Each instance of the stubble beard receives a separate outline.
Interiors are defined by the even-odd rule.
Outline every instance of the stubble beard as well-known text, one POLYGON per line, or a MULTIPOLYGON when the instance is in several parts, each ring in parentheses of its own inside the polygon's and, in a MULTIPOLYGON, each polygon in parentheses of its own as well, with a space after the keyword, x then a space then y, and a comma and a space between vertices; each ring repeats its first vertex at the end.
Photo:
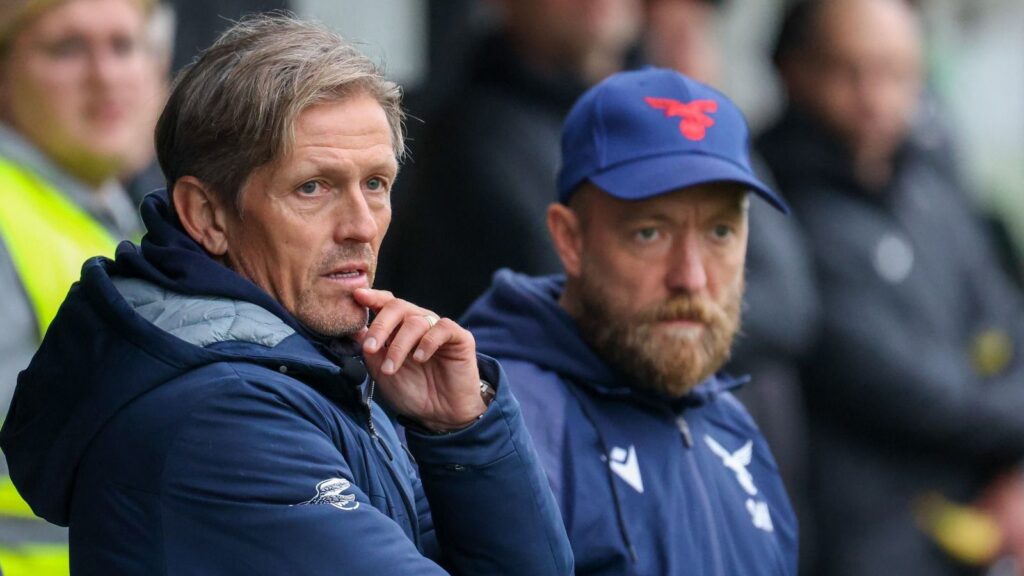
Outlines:
POLYGON ((620 312, 624 307, 604 292, 597 283, 588 283, 581 280, 579 287, 579 315, 577 319, 582 335, 606 362, 630 378, 630 385, 638 390, 672 398, 682 397, 721 368, 729 358, 734 336, 739 328, 743 284, 742 279, 730 290, 723 306, 709 300, 680 295, 641 311, 629 314, 620 312), (704 328, 696 338, 660 324, 672 320, 690 320, 702 323, 704 328))
POLYGON ((304 325, 320 335, 331 338, 337 338, 350 336, 358 332, 367 325, 368 311, 364 308, 361 313, 357 313, 357 307, 350 294, 342 295, 340 301, 334 298, 326 299, 315 291, 320 275, 334 268, 338 263, 355 260, 364 261, 370 265, 367 271, 368 286, 372 287, 376 268, 376 256, 368 244, 345 244, 325 255, 314 269, 311 277, 297 298, 295 315, 304 325), (338 306, 351 306, 353 311, 340 310, 338 306))

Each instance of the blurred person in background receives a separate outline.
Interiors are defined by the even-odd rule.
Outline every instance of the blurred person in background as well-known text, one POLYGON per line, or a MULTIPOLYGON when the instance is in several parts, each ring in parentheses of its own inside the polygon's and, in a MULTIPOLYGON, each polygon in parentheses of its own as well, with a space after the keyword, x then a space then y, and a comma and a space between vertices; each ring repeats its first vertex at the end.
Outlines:
MULTIPOLYGON (((154 7, 153 0, 4 0, 0 5, 0 206, 0 316, 6 324, 0 334, 0 411, 6 413, 18 372, 26 367, 70 285, 77 280, 83 260, 97 254, 112 255, 118 240, 136 235, 140 228, 135 207, 116 178, 135 155, 142 133, 152 133, 153 122, 150 101, 154 70, 146 39, 147 24, 154 7)), ((0 461, 0 568, 9 576, 67 573, 66 533, 37 519, 18 496, 6 474, 6 464, 0 461)))
POLYGON ((472 50, 465 76, 436 109, 425 111, 425 126, 417 136, 413 129, 410 169, 395 195, 398 223, 383 250, 389 257, 383 261, 380 284, 447 315, 457 316, 489 285, 492 273, 503 266, 534 274, 559 271, 559 263, 543 224, 559 161, 558 143, 562 120, 576 98, 589 86, 625 66, 628 54, 638 39, 642 22, 641 0, 499 0, 493 4, 498 10, 499 28, 472 50))
POLYGON ((722 61, 717 34, 717 20, 724 0, 645 0, 645 24, 642 40, 642 54, 645 61, 654 65, 677 70, 699 81, 714 85, 719 82, 722 61))
MULTIPOLYGON (((797 219, 792 215, 786 216, 764 204, 754 202, 749 209, 749 242, 746 263, 746 285, 741 327, 731 357, 723 370, 732 374, 750 376, 750 382, 735 392, 748 409, 770 445, 800 522, 800 545, 801 565, 809 564, 814 552, 814 531, 806 502, 806 417, 799 372, 801 363, 813 346, 820 317, 820 307, 810 259, 797 219)), ((652 64, 672 68, 711 85, 720 83, 722 58, 717 30, 724 2, 700 0, 648 0, 643 45, 644 59, 652 64)), ((771 175, 755 154, 752 160, 763 181, 772 182, 771 175)))
POLYGON ((157 160, 153 134, 153 129, 162 110, 169 92, 171 76, 170 68, 175 45, 174 41, 176 14, 168 3, 158 3, 149 20, 147 35, 151 78, 142 83, 145 92, 138 100, 149 109, 147 116, 139 125, 137 143, 132 149, 132 153, 119 170, 118 177, 135 206, 140 205, 145 195, 165 186, 166 182, 157 160))
POLYGON ((1021 507, 1021 481, 1017 468, 1024 457, 1024 368, 1021 358, 1024 320, 1024 303, 1000 269, 957 173, 943 123, 923 96, 921 26, 913 6, 902 0, 811 0, 798 3, 787 14, 773 56, 790 98, 786 113, 756 143, 806 230, 822 301, 822 332, 804 370, 812 455, 811 486, 820 575, 926 574, 932 576, 976 574, 999 552, 1020 552, 1022 514, 1007 513, 1021 507))

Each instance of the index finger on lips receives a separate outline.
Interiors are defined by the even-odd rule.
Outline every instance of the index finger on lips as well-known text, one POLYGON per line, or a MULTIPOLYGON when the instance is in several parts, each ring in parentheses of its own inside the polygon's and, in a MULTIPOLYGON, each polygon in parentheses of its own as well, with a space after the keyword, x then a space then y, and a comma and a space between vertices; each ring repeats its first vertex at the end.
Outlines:
POLYGON ((358 288, 352 294, 354 300, 361 305, 366 306, 375 312, 378 311, 392 301, 397 300, 392 292, 385 290, 380 290, 369 288, 358 288))

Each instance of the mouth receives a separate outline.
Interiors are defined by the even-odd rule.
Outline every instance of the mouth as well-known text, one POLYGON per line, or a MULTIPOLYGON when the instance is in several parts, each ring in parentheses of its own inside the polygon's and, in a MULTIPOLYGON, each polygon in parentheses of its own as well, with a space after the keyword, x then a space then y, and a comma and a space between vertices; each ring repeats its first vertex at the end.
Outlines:
POLYGON ((361 284, 365 285, 367 281, 368 264, 361 263, 351 263, 339 265, 334 267, 320 276, 330 281, 345 284, 361 284))
POLYGON ((674 318, 658 321, 657 324, 660 328, 669 335, 676 338, 691 339, 700 336, 705 327, 705 323, 696 319, 682 318, 674 318))
POLYGON ((116 102, 107 101, 96 103, 89 108, 89 113, 92 118, 98 121, 103 121, 107 122, 118 121, 126 115, 126 106, 116 102))

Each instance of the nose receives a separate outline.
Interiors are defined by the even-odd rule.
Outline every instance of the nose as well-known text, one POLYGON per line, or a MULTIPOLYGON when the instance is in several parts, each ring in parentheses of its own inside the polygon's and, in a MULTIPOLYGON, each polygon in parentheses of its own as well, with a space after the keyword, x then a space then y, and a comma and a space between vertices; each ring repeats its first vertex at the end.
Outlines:
POLYGON ((379 231, 378 221, 375 217, 375 208, 371 207, 361 190, 357 187, 345 195, 348 200, 340 203, 337 212, 336 240, 340 243, 352 242, 369 243, 376 239, 379 231))
POLYGON ((677 241, 669 265, 666 278, 667 287, 674 292, 683 292, 689 294, 701 293, 706 287, 708 279, 703 249, 699 240, 694 234, 690 234, 677 241))
POLYGON ((99 84, 107 85, 117 78, 124 66, 124 57, 118 54, 114 51, 106 47, 95 47, 91 50, 90 57, 90 69, 92 73, 92 78, 99 84))

